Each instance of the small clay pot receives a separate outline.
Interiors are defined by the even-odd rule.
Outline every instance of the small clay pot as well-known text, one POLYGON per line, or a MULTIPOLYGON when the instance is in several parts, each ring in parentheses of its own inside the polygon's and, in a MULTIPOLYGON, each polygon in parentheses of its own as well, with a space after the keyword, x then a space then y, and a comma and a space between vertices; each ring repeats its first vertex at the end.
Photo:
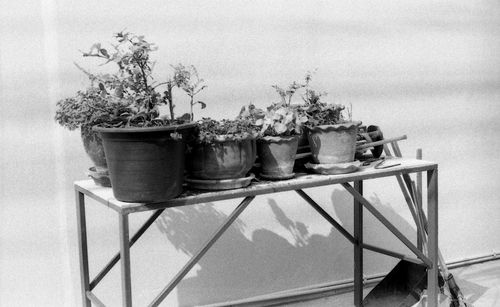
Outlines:
POLYGON ((94 165, 96 172, 103 174, 108 172, 108 168, 107 166, 104 148, 102 141, 97 132, 91 130, 86 133, 81 129, 81 136, 84 148, 85 151, 91 160, 94 165))
POLYGON ((197 143, 195 142, 190 145, 191 148, 188 154, 188 159, 186 165, 189 178, 204 179, 209 180, 218 179, 232 179, 245 177, 252 167, 256 158, 256 146, 255 139, 251 138, 243 139, 227 139, 221 138, 210 143, 197 143))
POLYGON ((257 151, 261 164, 261 171, 260 175, 264 178, 277 180, 282 179, 287 179, 293 177, 294 175, 293 171, 298 144, 299 136, 275 137, 265 136, 257 140, 257 151))
POLYGON ((327 164, 353 162, 356 150, 356 140, 358 127, 362 122, 350 122, 346 123, 333 125, 323 125, 314 127, 308 129, 308 138, 313 161, 319 164, 327 164))

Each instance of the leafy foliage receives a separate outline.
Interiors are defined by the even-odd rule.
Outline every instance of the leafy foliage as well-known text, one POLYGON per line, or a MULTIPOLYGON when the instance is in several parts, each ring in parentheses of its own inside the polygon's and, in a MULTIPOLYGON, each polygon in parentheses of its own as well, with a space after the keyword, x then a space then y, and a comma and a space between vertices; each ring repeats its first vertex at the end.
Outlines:
POLYGON ((63 126, 73 130, 80 127, 89 131, 92 126, 97 125, 108 127, 144 127, 177 124, 192 120, 193 116, 188 114, 176 119, 174 114, 173 89, 179 87, 185 90, 193 86, 191 82, 191 75, 186 75, 184 71, 195 72, 196 82, 192 92, 187 92, 192 101, 196 94, 204 88, 197 88, 200 80, 194 66, 189 66, 189 70, 180 64, 174 68, 174 75, 165 82, 156 82, 152 74, 154 63, 151 59, 151 53, 158 49, 155 45, 147 41, 144 37, 127 32, 119 32, 114 35, 115 42, 108 49, 100 43, 93 44, 88 52, 82 52, 84 57, 95 57, 105 60, 103 64, 116 63, 118 70, 113 74, 92 74, 76 64, 75 65, 86 74, 91 82, 90 87, 85 91, 79 91, 74 97, 63 99, 57 103, 56 121, 63 126), (168 104, 171 118, 160 116, 159 108, 160 104, 168 104), (166 90, 162 94, 158 89, 162 85, 166 85, 166 90))
POLYGON ((307 117, 298 113, 297 108, 279 103, 278 104, 274 104, 268 107, 266 111, 255 108, 254 104, 249 105, 247 110, 244 106, 240 112, 239 117, 248 120, 258 127, 260 127, 260 135, 265 136, 287 136, 296 135, 301 133, 303 124, 307 121, 307 117))
POLYGON ((200 101, 194 101, 194 96, 200 92, 208 86, 204 85, 203 86, 204 80, 200 79, 196 68, 192 65, 186 67, 181 64, 176 65, 178 66, 174 66, 175 73, 173 79, 176 85, 186 92, 186 93, 190 98, 190 119, 194 120, 193 108, 195 104, 200 104, 203 110, 206 106, 205 102, 200 101))
POLYGON ((219 121, 209 118, 205 118, 197 122, 197 142, 204 143, 211 143, 215 141, 232 140, 239 140, 258 137, 258 128, 249 121, 248 120, 240 119, 231 120, 225 119, 219 121))
POLYGON ((77 92, 76 96, 63 99, 57 102, 57 107, 55 119, 60 125, 71 130, 81 128, 84 134, 89 135, 91 130, 92 126, 110 122, 115 118, 119 118, 123 114, 129 114, 133 113, 131 105, 127 100, 123 99, 103 97, 100 89, 94 87, 90 87, 86 90, 77 92))
POLYGON ((116 74, 94 75, 87 73, 91 80, 98 82, 98 86, 101 90, 103 95, 114 95, 120 98, 131 98, 138 107, 140 112, 148 113, 153 111, 161 101, 161 95, 154 90, 155 83, 152 76, 152 68, 154 64, 150 58, 150 53, 158 49, 156 46, 146 41, 143 36, 139 36, 126 32, 118 32, 114 37, 116 44, 112 44, 113 51, 104 48, 101 43, 97 43, 91 46, 89 52, 83 52, 83 57, 96 57, 104 59, 106 64, 112 62, 118 65, 118 71, 116 74))
POLYGON ((312 104, 301 107, 301 112, 307 116, 307 121, 305 124, 306 127, 312 127, 322 125, 332 125, 347 122, 347 121, 343 114, 344 106, 340 104, 332 104, 324 103, 319 101, 316 103, 312 104))
POLYGON ((327 92, 320 92, 311 88, 310 83, 312 80, 312 73, 308 72, 305 78, 305 93, 302 97, 304 104, 297 107, 298 113, 307 117, 307 121, 303 124, 307 127, 312 127, 322 125, 331 125, 343 123, 351 120, 351 116, 350 112, 346 117, 344 114, 345 106, 341 104, 334 104, 323 102, 322 98, 326 96, 327 92))

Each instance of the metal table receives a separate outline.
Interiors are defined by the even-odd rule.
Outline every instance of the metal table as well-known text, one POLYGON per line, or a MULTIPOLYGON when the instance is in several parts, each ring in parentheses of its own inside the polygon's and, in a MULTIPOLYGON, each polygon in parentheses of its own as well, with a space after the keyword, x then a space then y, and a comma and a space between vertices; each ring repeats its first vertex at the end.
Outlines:
POLYGON ((354 304, 361 307, 363 299, 363 248, 379 253, 425 265, 428 269, 428 298, 429 306, 437 306, 438 294, 438 168, 436 163, 413 159, 396 158, 391 160, 401 164, 390 168, 376 169, 372 166, 362 167, 360 171, 348 174, 334 175, 299 174, 294 179, 272 182, 268 181, 252 183, 249 187, 233 190, 204 192, 187 190, 178 198, 161 203, 127 203, 116 200, 113 196, 112 189, 95 185, 93 181, 89 180, 75 182, 81 281, 81 288, 83 299, 83 306, 105 306, 92 291, 117 262, 121 261, 122 306, 132 306, 130 258, 130 248, 153 223, 166 208, 176 207, 230 199, 244 198, 241 202, 206 242, 164 289, 159 294, 149 306, 158 306, 216 241, 247 207, 257 195, 261 195, 286 191, 295 191, 325 219, 354 245, 354 304), (371 204, 363 195, 363 181, 392 176, 396 176, 402 183, 401 178, 409 178, 408 174, 427 172, 427 208, 428 230, 427 253, 423 251, 420 244, 416 245, 405 236, 371 204), (94 278, 90 281, 86 229, 85 196, 89 197, 117 212, 119 221, 120 250, 94 278), (352 235, 302 190, 304 189, 335 184, 342 185, 354 198, 354 230, 352 235), (365 208, 378 219, 400 240, 414 253, 416 257, 408 256, 368 244, 363 242, 363 208, 365 208), (154 211, 136 233, 130 236, 129 231, 129 215, 141 211, 154 211))

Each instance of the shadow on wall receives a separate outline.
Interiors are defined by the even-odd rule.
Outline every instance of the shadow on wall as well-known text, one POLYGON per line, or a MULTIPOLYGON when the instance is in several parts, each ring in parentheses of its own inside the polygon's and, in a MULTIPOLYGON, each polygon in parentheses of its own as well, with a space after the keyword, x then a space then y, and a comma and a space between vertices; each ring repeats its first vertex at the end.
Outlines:
MULTIPOLYGON (((295 242, 291 243, 283 237, 267 229, 256 229, 249 240, 244 234, 245 224, 238 218, 213 247, 198 263, 200 267, 195 276, 186 278, 176 287, 180 306, 188 306, 228 301, 270 293, 282 290, 351 278, 353 271, 353 251, 351 243, 333 228, 328 235, 311 234, 303 222, 290 219, 274 199, 269 199, 268 203, 279 225, 289 231, 295 242)), ((207 239, 213 228, 221 224, 227 216, 217 211, 212 203, 169 209, 164 212, 157 223, 160 230, 175 247, 190 256, 194 254, 207 239), (211 224, 210 231, 206 226, 211 224)), ((352 197, 346 191, 334 190, 331 197, 339 222, 351 232, 353 223, 352 210, 352 197)), ((413 228, 388 205, 382 204, 377 196, 370 201, 405 233, 411 233, 413 228)), ((375 268, 375 272, 369 272, 365 270, 365 274, 388 271, 395 264, 394 259, 387 257, 371 257, 367 254, 365 258, 365 268, 375 268)), ((376 226, 373 220, 365 218, 365 240, 371 243, 380 243, 380 241, 393 241, 393 238, 380 238, 380 233, 366 230, 376 226)), ((318 214, 318 223, 328 223, 321 218, 318 214)))

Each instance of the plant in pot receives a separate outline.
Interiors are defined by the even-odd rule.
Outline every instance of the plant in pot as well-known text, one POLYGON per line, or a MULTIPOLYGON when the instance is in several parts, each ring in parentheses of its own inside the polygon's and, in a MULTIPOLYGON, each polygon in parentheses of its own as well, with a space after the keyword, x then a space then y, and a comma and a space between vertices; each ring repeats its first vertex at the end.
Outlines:
POLYGON ((114 195, 119 200, 129 202, 155 202, 166 201, 179 195, 182 191, 184 168, 184 144, 183 140, 195 124, 191 122, 189 115, 175 118, 172 91, 181 85, 178 75, 182 73, 182 67, 174 67, 174 76, 165 82, 159 83, 155 82, 152 75, 153 63, 150 58, 151 52, 157 48, 142 37, 126 32, 121 32, 114 35, 115 43, 110 50, 98 43, 92 46, 89 52, 82 54, 87 57, 96 57, 116 64, 118 68, 116 73, 95 75, 87 73, 98 85, 99 94, 104 100, 111 101, 118 100, 128 107, 127 111, 117 108, 102 118, 102 122, 93 128, 103 140, 104 149, 114 195), (170 116, 160 116, 160 107, 163 103, 169 106, 170 116), (159 89, 166 88, 162 94, 159 89))
MULTIPOLYGON (((293 104, 292 99, 295 93, 303 88, 307 88, 310 81, 312 73, 308 72, 306 75, 303 83, 295 81, 291 83, 286 87, 281 87, 277 85, 272 85, 272 86, 280 97, 280 104, 286 106, 293 108, 299 109, 300 104, 293 104)), ((299 137, 298 143, 298 147, 307 146, 307 135, 303 132, 299 137)))
POLYGON ((248 109, 243 109, 239 116, 250 118, 260 129, 260 136, 257 140, 257 154, 259 158, 261 167, 260 176, 266 179, 275 180, 288 179, 294 177, 293 171, 298 144, 299 137, 302 132, 302 126, 307 121, 307 117, 299 115, 296 108, 292 107, 285 102, 274 104, 268 107, 266 112, 256 108, 251 104, 248 109))
POLYGON ((253 176, 246 176, 253 166, 256 158, 256 145, 255 141, 258 135, 258 127, 254 126, 250 120, 238 118, 233 120, 226 119, 219 121, 209 118, 205 118, 197 122, 197 130, 195 140, 190 143, 188 153, 188 160, 187 165, 188 177, 187 182, 193 187, 204 189, 227 189, 243 187, 249 184, 253 176))
POLYGON ((94 165, 89 170, 89 175, 99 184, 106 186, 111 186, 108 174, 108 170, 101 138, 92 129, 93 126, 101 124, 108 119, 110 114, 131 112, 131 107, 128 102, 120 99, 110 99, 102 96, 100 89, 92 83, 85 91, 78 91, 74 97, 68 97, 57 102, 55 118, 56 122, 62 126, 70 130, 80 129, 81 136, 85 150, 94 165))
POLYGON ((306 105, 301 108, 301 111, 307 116, 308 120, 305 124, 307 131, 313 161, 317 164, 335 164, 353 162, 356 149, 356 141, 358 128, 362 123, 358 121, 352 121, 352 114, 349 110, 345 110, 345 106, 340 104, 331 104, 320 101, 321 95, 313 90, 309 89, 306 98, 306 105))

